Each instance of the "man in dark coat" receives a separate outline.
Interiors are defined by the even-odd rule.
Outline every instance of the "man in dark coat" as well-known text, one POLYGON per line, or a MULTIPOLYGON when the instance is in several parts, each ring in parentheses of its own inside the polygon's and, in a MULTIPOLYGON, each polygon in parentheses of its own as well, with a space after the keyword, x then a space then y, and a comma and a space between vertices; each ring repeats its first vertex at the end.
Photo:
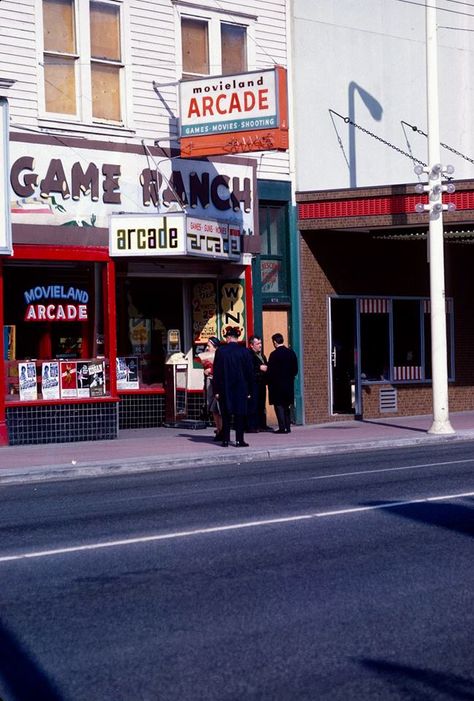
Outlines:
POLYGON ((252 393, 252 397, 249 406, 248 427, 250 432, 255 433, 259 431, 266 431, 273 430, 267 427, 266 410, 267 376, 267 359, 262 350, 262 339, 258 336, 254 335, 249 338, 249 349, 252 357, 254 376, 254 387, 252 393))
POLYGON ((251 356, 249 350, 243 346, 239 345, 238 340, 240 334, 237 328, 230 327, 226 334, 226 344, 219 347, 216 351, 214 359, 213 374, 214 393, 219 402, 222 418, 222 445, 228 448, 230 437, 230 429, 231 419, 233 415, 236 435, 236 447, 248 447, 244 440, 244 424, 248 409, 248 402, 251 395, 253 379, 253 372, 251 356))
POLYGON ((290 424, 290 407, 294 402, 294 380, 298 372, 298 361, 296 355, 293 350, 285 346, 282 334, 277 333, 272 336, 272 341, 275 349, 269 356, 267 373, 269 390, 269 401, 274 407, 279 427, 276 433, 290 433, 291 429, 290 424))

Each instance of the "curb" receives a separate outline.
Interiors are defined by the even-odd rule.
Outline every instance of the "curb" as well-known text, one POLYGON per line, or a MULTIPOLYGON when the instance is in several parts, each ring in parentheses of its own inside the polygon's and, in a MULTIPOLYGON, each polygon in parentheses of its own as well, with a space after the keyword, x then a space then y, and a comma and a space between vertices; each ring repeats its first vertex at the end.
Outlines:
POLYGON ((474 440, 473 430, 449 435, 436 435, 426 434, 411 438, 361 440, 355 443, 334 443, 240 451, 238 455, 234 452, 212 456, 208 454, 202 456, 178 454, 173 456, 141 458, 129 458, 124 463, 105 461, 91 461, 73 464, 69 463, 50 466, 29 466, 25 468, 15 468, 11 470, 0 470, 0 485, 12 485, 27 482, 60 481, 66 479, 80 479, 118 475, 146 473, 163 470, 184 469, 215 466, 217 456, 220 465, 226 465, 269 461, 279 459, 301 458, 320 455, 340 454, 416 446, 428 443, 443 443, 474 440))

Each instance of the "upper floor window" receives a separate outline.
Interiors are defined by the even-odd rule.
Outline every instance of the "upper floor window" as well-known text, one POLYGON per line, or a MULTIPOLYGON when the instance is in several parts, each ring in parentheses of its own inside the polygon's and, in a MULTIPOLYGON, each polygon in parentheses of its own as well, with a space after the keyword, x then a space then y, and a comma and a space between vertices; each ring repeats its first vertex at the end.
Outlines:
POLYGON ((46 112, 80 118, 85 121, 100 120, 118 122, 122 121, 122 74, 124 66, 122 54, 121 23, 122 0, 43 0, 43 26, 44 104, 46 112))
POLYGON ((197 18, 181 15, 181 24, 182 74, 183 78, 191 78, 200 76, 239 73, 246 72, 248 68, 247 25, 222 21, 219 17, 197 18))

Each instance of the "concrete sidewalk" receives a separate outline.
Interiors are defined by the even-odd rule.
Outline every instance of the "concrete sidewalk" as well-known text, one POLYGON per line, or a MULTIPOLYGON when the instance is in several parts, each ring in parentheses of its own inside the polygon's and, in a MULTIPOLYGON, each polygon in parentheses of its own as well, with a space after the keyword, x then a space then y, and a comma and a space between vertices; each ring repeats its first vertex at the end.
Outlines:
POLYGON ((82 477, 209 465, 300 457, 312 455, 348 452, 458 440, 474 440, 474 412, 451 414, 451 422, 456 434, 446 436, 436 436, 426 433, 432 422, 431 416, 422 416, 359 421, 354 420, 321 425, 295 426, 290 434, 261 433, 246 435, 246 441, 251 445, 247 448, 237 448, 232 445, 227 448, 213 442, 214 433, 211 428, 200 430, 161 428, 121 431, 118 440, 8 447, 0 447, 0 484, 32 481, 82 477))

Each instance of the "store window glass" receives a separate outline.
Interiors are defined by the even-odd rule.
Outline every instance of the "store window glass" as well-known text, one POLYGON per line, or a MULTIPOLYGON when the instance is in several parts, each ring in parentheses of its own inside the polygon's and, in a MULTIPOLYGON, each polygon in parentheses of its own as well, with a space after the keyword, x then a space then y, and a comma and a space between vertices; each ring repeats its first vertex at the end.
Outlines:
POLYGON ((389 345, 390 341, 389 332, 389 317, 388 313, 365 313, 361 312, 360 317, 361 372, 361 377, 362 381, 381 381, 390 377, 390 356, 389 345))
POLYGON ((393 361, 395 367, 417 367, 421 366, 421 336, 420 313, 420 300, 393 300, 392 304, 393 318, 393 330, 394 346, 393 361))
POLYGON ((117 285, 117 354, 124 366, 132 364, 137 367, 137 388, 162 388, 164 381, 168 331, 175 329, 180 331, 181 344, 183 340, 183 281, 169 278, 148 278, 119 275, 117 285))
POLYGON ((102 295, 103 265, 98 263, 36 263, 5 263, 4 270, 5 304, 4 329, 7 392, 9 400, 82 398, 102 396, 108 393, 108 362, 105 357, 106 351, 104 329, 104 301, 102 295))
POLYGON ((261 267, 262 289, 262 294, 276 294, 285 296, 289 294, 285 263, 285 254, 287 243, 287 214, 285 205, 260 203, 259 208, 259 228, 261 239, 261 256, 260 263, 261 267))

